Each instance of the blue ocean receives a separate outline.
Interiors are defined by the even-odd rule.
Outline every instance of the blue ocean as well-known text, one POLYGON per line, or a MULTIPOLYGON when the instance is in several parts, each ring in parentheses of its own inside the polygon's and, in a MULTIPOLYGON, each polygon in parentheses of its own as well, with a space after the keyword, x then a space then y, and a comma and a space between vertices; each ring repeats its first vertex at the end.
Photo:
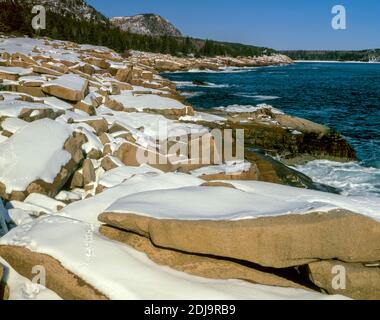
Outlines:
POLYGON ((165 73, 165 77, 177 83, 178 89, 196 109, 208 109, 216 107, 234 105, 256 105, 262 103, 269 104, 291 115, 302 117, 318 123, 324 124, 342 133, 349 142, 356 149, 359 161, 344 164, 321 160, 312 162, 295 168, 311 177, 316 181, 340 188, 342 194, 349 195, 359 195, 380 196, 380 64, 344 63, 329 63, 303 62, 285 66, 254 68, 228 68, 222 72, 193 71, 184 73, 165 73), (208 86, 199 86, 192 84, 195 80, 206 82, 208 86))

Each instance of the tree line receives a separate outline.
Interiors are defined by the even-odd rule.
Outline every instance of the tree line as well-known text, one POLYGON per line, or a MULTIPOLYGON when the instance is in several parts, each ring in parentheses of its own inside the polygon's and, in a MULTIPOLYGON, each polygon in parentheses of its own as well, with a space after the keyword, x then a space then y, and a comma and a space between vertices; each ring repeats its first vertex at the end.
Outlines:
POLYGON ((70 41, 82 44, 88 44, 106 46, 120 53, 126 53, 130 50, 135 50, 184 56, 190 55, 197 56, 206 56, 210 57, 220 55, 235 57, 240 56, 259 56, 265 53, 269 54, 275 51, 271 49, 241 44, 197 39, 186 37, 153 36, 134 34, 123 31, 110 23, 98 20, 88 21, 68 14, 64 15, 50 11, 47 12, 46 21, 46 29, 36 32, 32 27, 31 22, 33 18, 32 10, 31 6, 12 0, 0 2, 0 32, 7 34, 47 37, 59 40, 63 40, 70 41))
POLYGON ((380 49, 375 49, 373 50, 349 51, 309 51, 305 50, 289 51, 280 52, 288 56, 294 60, 302 60, 337 61, 356 61, 367 62, 371 60, 375 60, 380 61, 380 49))

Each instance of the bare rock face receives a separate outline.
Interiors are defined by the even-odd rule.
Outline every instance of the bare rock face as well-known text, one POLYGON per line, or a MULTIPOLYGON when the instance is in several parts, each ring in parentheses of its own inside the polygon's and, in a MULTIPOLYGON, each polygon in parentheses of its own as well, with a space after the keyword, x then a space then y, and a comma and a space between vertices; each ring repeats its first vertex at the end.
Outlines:
POLYGON ((143 253, 147 254, 151 260, 160 265, 168 266, 176 270, 197 276, 214 279, 240 279, 254 283, 266 285, 305 289, 304 286, 280 276, 263 270, 255 269, 255 266, 244 265, 237 262, 180 252, 157 247, 153 245, 151 241, 147 238, 137 235, 133 233, 125 232, 115 228, 104 226, 100 228, 101 234, 115 241, 124 243, 143 253))
POLYGON ((87 80, 76 75, 64 75, 60 77, 47 83, 42 86, 44 92, 55 97, 70 101, 77 102, 83 100, 87 94, 88 88, 88 80, 87 80))
POLYGON ((360 300, 380 300, 380 263, 375 264, 373 267, 369 267, 364 264, 356 263, 346 263, 338 261, 322 261, 309 264, 308 268, 310 280, 316 285, 331 294, 339 294, 360 300))
POLYGON ((162 36, 162 35, 178 37, 182 35, 180 31, 173 26, 170 22, 158 15, 152 14, 141 14, 141 15, 121 17, 117 17, 110 19, 111 23, 123 30, 126 31, 137 34, 149 35, 154 36, 162 36))
POLYGON ((380 230, 380 224, 374 220, 363 216, 340 210, 335 210, 328 213, 316 213, 301 215, 290 215, 252 219, 237 221, 206 221, 162 220, 131 214, 104 213, 99 216, 100 221, 114 227, 136 233, 150 238, 156 246, 197 254, 202 254, 242 260, 268 267, 283 268, 304 265, 320 260, 337 259, 351 263, 358 262, 368 262, 380 260, 379 246, 380 230))
POLYGON ((5 246, 0 246, 0 256, 4 258, 18 273, 28 279, 32 280, 34 276, 31 271, 35 265, 42 266, 46 269, 46 287, 55 292, 61 297, 66 300, 105 300, 109 299, 83 280, 63 267, 59 261, 47 255, 43 254, 35 253, 27 249, 21 247, 5 246))

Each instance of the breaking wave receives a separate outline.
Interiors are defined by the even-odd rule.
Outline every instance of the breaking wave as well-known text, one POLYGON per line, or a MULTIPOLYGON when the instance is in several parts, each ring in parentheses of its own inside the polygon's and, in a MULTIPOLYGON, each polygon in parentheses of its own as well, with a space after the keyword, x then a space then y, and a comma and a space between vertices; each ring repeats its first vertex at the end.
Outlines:
POLYGON ((341 163, 324 160, 316 160, 301 166, 295 166, 295 169, 309 176, 316 182, 334 187, 340 190, 342 195, 351 196, 373 196, 380 197, 380 168, 370 167, 364 167, 360 162, 341 163))

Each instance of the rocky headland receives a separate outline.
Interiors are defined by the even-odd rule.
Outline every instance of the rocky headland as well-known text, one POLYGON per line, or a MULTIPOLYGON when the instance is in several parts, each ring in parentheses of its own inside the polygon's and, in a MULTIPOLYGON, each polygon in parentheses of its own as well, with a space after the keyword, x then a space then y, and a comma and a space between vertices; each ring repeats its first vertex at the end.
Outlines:
POLYGON ((314 183, 310 178, 286 166, 315 159, 354 160, 356 153, 340 134, 322 125, 288 115, 266 104, 251 107, 232 106, 210 110, 196 110, 177 92, 175 84, 163 77, 162 72, 188 71, 195 69, 219 71, 227 69, 287 64, 293 61, 282 55, 242 58, 182 58, 159 54, 136 52, 124 57, 107 48, 46 39, 12 38, 3 37, 0 41, 0 195, 0 298, 17 299, 198 299, 379 299, 380 274, 379 270, 380 204, 376 199, 343 197, 331 188, 314 183), (240 146, 237 130, 244 130, 243 158, 224 152, 212 132, 221 133, 222 145, 229 139, 234 150, 240 146), (347 274, 345 288, 334 286, 336 267, 343 267, 347 274), (46 272, 43 286, 32 282, 34 266, 43 266, 46 272), (202 160, 208 152, 211 156, 207 164, 202 160))

